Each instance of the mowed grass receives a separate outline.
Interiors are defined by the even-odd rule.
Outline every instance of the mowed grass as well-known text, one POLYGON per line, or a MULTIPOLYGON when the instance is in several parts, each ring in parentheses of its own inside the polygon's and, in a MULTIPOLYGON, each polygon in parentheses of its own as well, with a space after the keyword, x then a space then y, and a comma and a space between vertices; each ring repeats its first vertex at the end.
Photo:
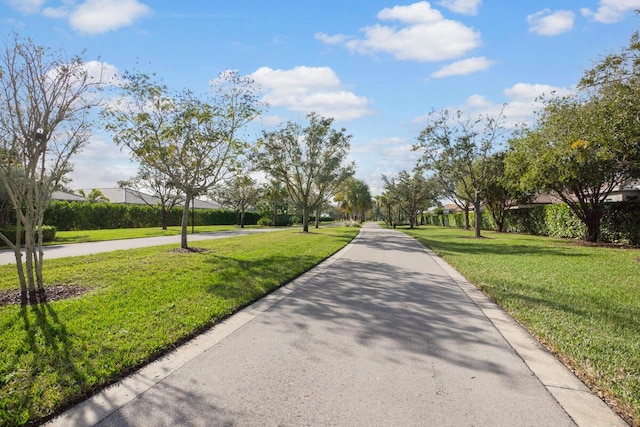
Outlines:
POLYGON ((484 239, 475 239, 472 233, 457 229, 429 227, 416 230, 402 230, 416 238, 443 258, 505 309, 578 373, 583 380, 636 425, 640 422, 640 250, 609 247, 588 246, 573 240, 563 240, 523 235, 483 232, 484 239))
MULTIPOLYGON (((90 290, 81 297, 34 306, 0 306, 0 425, 7 426, 36 422, 55 413, 162 354, 184 339, 193 335, 301 274, 346 245, 359 231, 353 228, 332 227, 307 234, 292 230, 196 242, 192 246, 209 249, 199 253, 177 253, 171 251, 176 245, 121 251, 82 257, 45 260, 44 271, 47 285, 82 285, 90 290)), ((0 266, 0 290, 17 287, 15 266, 0 266)))
MULTIPOLYGON (((44 243, 48 245, 91 242, 137 238, 181 235, 181 226, 171 226, 164 230, 160 227, 150 228, 105 229, 99 230, 59 231, 56 232, 55 241, 44 243)), ((216 232, 234 230, 238 230, 241 228, 236 225, 217 225, 213 226, 195 226, 193 229, 196 234, 208 232, 216 232)), ((188 226, 188 233, 191 234, 192 227, 188 226)), ((246 226, 246 228, 260 228, 257 226, 246 226)))

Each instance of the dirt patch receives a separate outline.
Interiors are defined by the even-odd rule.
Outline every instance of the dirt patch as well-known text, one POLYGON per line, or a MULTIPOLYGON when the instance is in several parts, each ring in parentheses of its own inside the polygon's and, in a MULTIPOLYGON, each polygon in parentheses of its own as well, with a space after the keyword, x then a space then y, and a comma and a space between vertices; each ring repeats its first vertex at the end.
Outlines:
MULTIPOLYGON (((49 286, 45 287, 45 301, 48 302, 56 301, 70 298, 82 295, 88 291, 88 288, 78 285, 58 285, 56 286, 49 286)), ((0 290, 0 306, 4 306, 12 304, 21 304, 21 292, 18 288, 13 290, 0 290)), ((42 302, 39 293, 36 292, 38 303, 42 302)))
POLYGON ((171 250, 171 252, 176 253, 199 253, 208 252, 209 250, 210 249, 193 247, 189 247, 185 249, 183 248, 178 248, 171 250))

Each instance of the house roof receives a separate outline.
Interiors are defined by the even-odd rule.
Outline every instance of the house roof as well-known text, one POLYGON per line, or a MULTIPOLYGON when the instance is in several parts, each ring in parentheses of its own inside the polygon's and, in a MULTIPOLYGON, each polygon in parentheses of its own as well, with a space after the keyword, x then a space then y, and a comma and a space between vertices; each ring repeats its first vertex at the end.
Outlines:
POLYGON ((62 191, 54 191, 52 194, 52 200, 69 201, 85 201, 85 198, 80 195, 73 193, 62 191))
MULTIPOLYGON (((117 188, 97 188, 111 203, 120 204, 132 204, 141 205, 145 204, 154 205, 160 203, 160 199, 154 196, 148 194, 135 191, 131 189, 115 187, 117 188)), ((204 200, 196 199, 194 203, 195 208, 204 209, 221 209, 220 205, 214 202, 204 200)), ((84 192, 88 194, 95 189, 86 189, 84 192)))

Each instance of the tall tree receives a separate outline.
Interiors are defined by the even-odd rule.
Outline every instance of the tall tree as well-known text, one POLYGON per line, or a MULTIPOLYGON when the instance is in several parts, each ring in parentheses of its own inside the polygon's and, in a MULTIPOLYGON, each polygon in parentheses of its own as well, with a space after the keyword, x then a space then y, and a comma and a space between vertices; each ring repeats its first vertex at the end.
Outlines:
POLYGON ((640 125, 635 118, 640 106, 636 97, 626 96, 627 89, 607 88, 589 99, 567 97, 548 101, 536 127, 526 131, 510 141, 511 147, 507 161, 507 167, 522 172, 520 181, 523 189, 533 191, 540 190, 554 194, 567 204, 576 215, 586 226, 587 232, 585 239, 592 242, 598 241, 605 202, 612 190, 619 187, 640 172, 640 125))
POLYGON ((397 204, 401 211, 405 213, 409 220, 410 228, 414 228, 417 224, 418 214, 434 203, 438 195, 437 193, 438 185, 432 180, 426 179, 420 170, 415 170, 412 175, 404 170, 399 173, 397 177, 388 177, 384 175, 382 177, 384 184, 385 190, 388 194, 397 204))
POLYGON ((222 206, 231 208, 240 214, 240 226, 244 229, 245 221, 245 212, 251 207, 255 207, 260 195, 256 180, 245 174, 236 175, 236 176, 214 191, 211 195, 214 200, 218 201, 222 206))
POLYGON ((501 141, 504 131, 504 116, 502 110, 496 117, 490 116, 466 117, 459 111, 453 114, 447 109, 430 113, 427 125, 418 137, 418 142, 413 148, 423 153, 420 165, 428 170, 433 171, 447 193, 453 198, 471 203, 475 211, 475 236, 481 238, 481 216, 480 211, 483 192, 496 177, 491 175, 490 157, 501 141))
POLYGON ((302 213, 303 231, 309 232, 309 215, 317 205, 323 203, 328 195, 332 193, 342 181, 354 173, 355 164, 344 164, 350 148, 349 140, 351 136, 345 134, 346 129, 336 130, 332 128, 333 119, 321 117, 315 113, 310 113, 307 117, 309 123, 305 128, 301 124, 290 122, 280 129, 272 132, 264 132, 257 149, 253 155, 257 168, 281 183, 302 213))
POLYGON ((343 182, 336 194, 335 198, 338 202, 342 211, 350 215, 350 219, 361 222, 366 219, 366 212, 373 206, 373 202, 369 187, 364 181, 351 177, 343 182))
POLYGON ((188 91, 177 93, 170 91, 167 86, 154 81, 154 77, 141 73, 125 74, 123 89, 126 97, 106 108, 103 112, 107 130, 113 131, 115 143, 128 147, 136 159, 168 177, 173 186, 184 195, 181 238, 181 249, 187 249, 187 231, 189 206, 194 197, 205 194, 221 181, 231 177, 238 166, 238 157, 248 149, 248 144, 240 139, 239 133, 242 128, 260 114, 263 106, 259 101, 251 79, 239 76, 238 71, 224 71, 213 83, 213 97, 203 100, 188 91))
POLYGON ((100 78, 90 75, 86 62, 79 56, 69 57, 61 52, 37 45, 31 39, 24 39, 15 34, 5 44, 0 57, 0 173, 0 182, 16 213, 17 218, 15 243, 0 232, 0 239, 14 250, 22 295, 22 302, 43 300, 45 296, 42 268, 43 255, 42 246, 42 229, 44 213, 50 202, 52 193, 71 169, 70 160, 88 141, 91 134, 91 124, 89 120, 90 107, 96 105, 95 91, 101 83, 100 78), (22 244, 20 237, 23 229, 25 237, 24 245, 25 251, 24 261, 20 248, 22 244))
POLYGON ((498 232, 503 232, 507 215, 510 209, 516 206, 520 203, 528 201, 530 197, 528 192, 522 190, 518 183, 519 175, 517 178, 505 172, 505 161, 507 153, 504 151, 493 154, 490 158, 488 166, 491 170, 490 175, 496 178, 486 186, 484 193, 484 202, 494 221, 498 232))

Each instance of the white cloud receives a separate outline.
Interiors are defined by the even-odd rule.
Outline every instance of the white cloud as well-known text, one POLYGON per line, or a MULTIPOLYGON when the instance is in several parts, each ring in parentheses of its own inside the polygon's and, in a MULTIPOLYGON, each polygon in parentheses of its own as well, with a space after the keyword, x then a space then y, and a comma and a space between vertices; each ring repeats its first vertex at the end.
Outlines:
MULTIPOLYGON (((503 110, 506 126, 511 127, 524 123, 532 123, 535 119, 535 113, 541 110, 544 105, 543 100, 557 96, 566 96, 574 93, 574 88, 559 87, 542 84, 517 83, 512 86, 503 90, 503 94, 507 99, 506 103, 497 103, 488 99, 484 96, 477 94, 468 97, 463 105, 451 107, 447 108, 452 111, 459 110, 465 114, 473 116, 479 115, 496 117, 503 110)), ((423 115, 413 119, 412 124, 422 124, 428 119, 428 115, 423 115)))
POLYGON ((424 62, 447 60, 460 57, 481 44, 480 34, 476 31, 460 22, 445 19, 439 11, 432 8, 428 2, 423 1, 406 6, 397 6, 381 10, 377 15, 378 19, 385 21, 399 21, 402 25, 398 27, 378 24, 361 28, 364 37, 359 38, 340 35, 332 36, 322 33, 317 33, 316 38, 330 44, 342 44, 351 51, 363 54, 371 54, 384 53, 392 55, 397 59, 424 62))
POLYGON ((474 57, 455 62, 447 65, 441 68, 437 71, 431 74, 431 77, 436 78, 440 78, 458 75, 466 75, 481 71, 487 71, 496 61, 491 61, 484 57, 474 57))
POLYGON ((72 158, 73 170, 69 175, 72 180, 71 187, 75 189, 113 187, 117 186, 117 182, 134 176, 137 170, 137 163, 131 162, 129 153, 125 150, 121 150, 107 135, 99 134, 92 137, 88 145, 77 155, 72 158))
POLYGON ((575 16, 574 12, 566 10, 562 10, 553 12, 548 8, 527 16, 527 20, 529 24, 529 31, 544 36, 555 36, 570 31, 573 27, 575 16))
POLYGON ((371 100, 344 89, 338 77, 330 67, 313 67, 299 66, 289 70, 277 70, 267 67, 261 67, 250 75, 266 94, 265 101, 275 107, 283 107, 293 111, 305 113, 314 112, 340 121, 356 119, 372 113, 369 107, 371 100))
POLYGON ((148 6, 136 0, 88 0, 70 12, 69 18, 69 22, 72 27, 80 33, 93 34, 100 34, 115 30, 123 27, 132 25, 134 21, 149 14, 151 10, 148 6))
POLYGON ((8 4, 15 9, 23 13, 27 14, 31 14, 40 12, 40 9, 44 2, 44 0, 8 0, 8 4))
POLYGON ((341 44, 348 40, 349 38, 348 36, 341 34, 339 34, 331 36, 327 34, 322 32, 317 32, 314 36, 316 39, 321 41, 326 44, 330 44, 332 45, 337 44, 341 44))
POLYGON ((601 23, 615 23, 621 21, 626 13, 631 12, 640 8, 640 1, 636 0, 601 0, 598 8, 595 12, 588 8, 582 8, 581 12, 584 16, 601 23))
MULTIPOLYGON (((515 83, 517 84, 503 90, 503 93, 508 99, 504 112, 507 120, 507 124, 513 126, 520 123, 530 123, 534 121, 536 112, 541 110, 544 105, 542 100, 557 96, 567 96, 574 92, 573 88, 559 87, 543 84, 515 83)), ((480 114, 484 110, 491 112, 497 113, 502 106, 500 105, 492 105, 488 102, 486 105, 476 109, 480 114)))
POLYGON ((468 15, 476 15, 479 7, 483 0, 442 0, 437 3, 453 12, 468 15))

